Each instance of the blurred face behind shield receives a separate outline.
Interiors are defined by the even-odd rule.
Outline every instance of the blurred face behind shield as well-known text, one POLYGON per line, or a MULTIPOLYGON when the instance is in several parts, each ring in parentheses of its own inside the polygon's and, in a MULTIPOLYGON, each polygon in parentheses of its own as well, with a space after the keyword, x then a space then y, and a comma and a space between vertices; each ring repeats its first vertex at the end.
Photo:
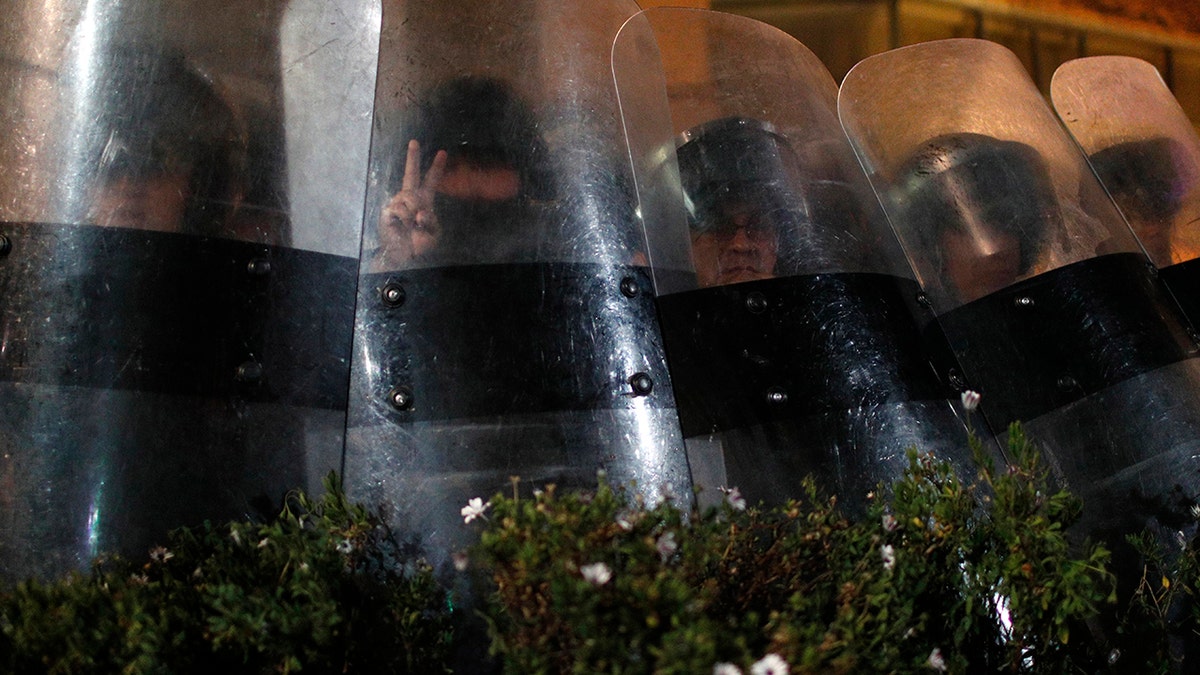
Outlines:
POLYGON ((178 55, 131 47, 115 51, 104 60, 102 74, 94 87, 100 108, 96 127, 101 130, 91 184, 87 221, 98 225, 223 237, 241 196, 246 138, 239 119, 211 86, 178 55))
POLYGON ((921 256, 929 256, 921 266, 923 272, 934 275, 926 284, 938 288, 958 304, 971 302, 1013 284, 1033 271, 1047 235, 1061 225, 1061 214, 1047 168, 1039 155, 1031 146, 972 133, 959 133, 938 137, 921 146, 902 168, 898 182, 906 227, 917 233, 921 256))
POLYGON ((1187 192, 1197 179, 1183 146, 1172 138, 1161 137, 1119 143, 1094 153, 1088 158, 1098 176, 1152 259, 1161 265, 1179 261, 1173 251, 1174 221, 1183 206, 1187 192))
POLYGON ((724 118, 687 131, 677 153, 682 183, 689 207, 693 261, 699 287, 708 287, 774 278, 777 274, 781 236, 790 229, 802 208, 791 188, 791 175, 785 163, 792 158, 786 142, 765 123, 744 118, 724 118))
POLYGON ((707 287, 773 278, 778 252, 778 226, 771 211, 760 204, 747 199, 725 196, 714 203, 692 229, 692 255, 697 274, 697 282, 702 287, 707 287))
POLYGON ((487 257, 489 250, 506 249, 526 219, 528 202, 550 197, 546 151, 538 135, 533 115, 505 83, 490 78, 467 76, 450 80, 433 91, 418 118, 416 136, 407 142, 402 172, 392 172, 401 178, 380 215, 380 250, 374 265, 381 270, 403 267, 415 260, 438 259, 465 262, 487 257))

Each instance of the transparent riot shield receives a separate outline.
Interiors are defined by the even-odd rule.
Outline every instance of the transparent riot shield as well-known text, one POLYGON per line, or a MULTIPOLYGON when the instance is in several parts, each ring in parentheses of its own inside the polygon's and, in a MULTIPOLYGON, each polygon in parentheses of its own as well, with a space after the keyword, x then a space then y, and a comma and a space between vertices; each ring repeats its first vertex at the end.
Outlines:
POLYGON ((0 579, 8 581, 81 567, 100 551, 142 556, 173 527, 273 511, 290 487, 320 488, 320 476, 340 467, 348 386, 362 203, 365 191, 380 11, 368 1, 333 11, 316 1, 271 2, 242 6, 198 0, 126 3, 10 3, 0 37, 0 298, 0 579))
POLYGON ((1200 321, 1200 242, 1200 136, 1153 65, 1132 57, 1105 56, 1079 59, 1064 63, 1056 72, 1051 85, 1052 99, 1061 119, 1087 155, 1094 170, 1129 223, 1165 282, 1194 326, 1200 321))
MULTIPOLYGON (((973 474, 964 421, 954 407, 959 395, 939 375, 913 315, 920 290, 836 118, 836 83, 814 55, 793 38, 760 22, 720 12, 667 8, 647 10, 626 24, 614 45, 613 62, 635 172, 669 363, 694 481, 719 500, 718 486, 736 486, 749 499, 778 503, 802 496, 801 479, 812 474, 823 490, 854 510, 880 482, 891 483, 907 466, 906 449, 914 447, 952 461, 967 477, 973 474)), ((949 376, 948 361, 939 360, 942 376, 949 376)))
POLYGON ((1192 520, 1186 507, 1200 488, 1196 455, 1200 440, 1200 362, 1178 311, 1117 210, 1015 56, 998 44, 977 40, 947 40, 904 48, 865 60, 849 73, 840 92, 839 114, 961 364, 968 385, 982 393, 981 409, 995 431, 1018 419, 1041 446, 1064 483, 1085 501, 1083 531, 1109 537, 1111 545, 1124 546, 1123 535, 1154 523, 1177 528, 1192 520))
POLYGON ((690 484, 644 256, 609 60, 613 35, 637 8, 631 0, 581 3, 545 2, 402 2, 385 6, 356 328, 346 463, 347 488, 356 499, 391 505, 398 527, 419 537, 437 566, 471 534, 459 512, 470 498, 486 499, 499 491, 540 489, 547 484, 595 489, 598 469, 615 485, 633 488, 653 501, 665 491, 688 500, 690 484))

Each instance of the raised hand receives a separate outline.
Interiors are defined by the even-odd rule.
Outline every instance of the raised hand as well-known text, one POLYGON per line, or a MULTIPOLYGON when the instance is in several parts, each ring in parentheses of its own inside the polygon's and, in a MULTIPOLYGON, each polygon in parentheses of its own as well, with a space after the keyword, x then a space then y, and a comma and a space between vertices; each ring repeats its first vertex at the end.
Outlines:
POLYGON ((404 173, 400 191, 393 195, 381 212, 379 224, 380 249, 376 257, 375 268, 383 270, 402 267, 413 259, 427 252, 435 247, 442 232, 434 208, 434 195, 444 173, 448 154, 442 149, 436 154, 428 171, 422 177, 420 170, 420 143, 415 139, 408 142, 404 173))

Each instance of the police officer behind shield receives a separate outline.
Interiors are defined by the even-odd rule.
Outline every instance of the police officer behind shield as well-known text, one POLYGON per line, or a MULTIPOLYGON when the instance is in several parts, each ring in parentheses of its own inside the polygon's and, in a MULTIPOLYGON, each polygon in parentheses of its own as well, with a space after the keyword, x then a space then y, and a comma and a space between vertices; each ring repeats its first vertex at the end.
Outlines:
POLYGON ((181 55, 157 49, 129 46, 112 51, 95 91, 103 92, 94 154, 86 220, 97 225, 211 236, 229 235, 230 218, 242 197, 246 141, 242 123, 209 82, 188 65, 181 55))
POLYGON ((906 448, 914 444, 965 465, 955 451, 961 430, 930 367, 904 298, 915 296, 915 282, 892 275, 880 240, 870 238, 863 209, 852 197, 850 178, 837 158, 840 147, 812 137, 797 152, 792 141, 769 123, 745 117, 728 117, 710 121, 686 132, 677 153, 697 288, 658 298, 669 362, 695 483, 702 486, 737 485, 748 499, 779 503, 799 495, 802 477, 811 474, 851 512, 863 508, 862 495, 903 470, 906 448))
POLYGON ((768 124, 746 118, 723 118, 684 132, 678 154, 681 178, 687 199, 692 255, 697 284, 701 288, 775 278, 787 261, 781 260, 781 251, 795 250, 800 231, 810 230, 802 200, 791 185, 795 180, 795 152, 768 124))
POLYGON ((545 148, 537 134, 532 114, 505 83, 491 78, 464 76, 451 80, 436 89, 419 115, 417 134, 407 143, 400 183, 379 216, 379 246, 373 266, 378 270, 391 270, 436 260, 460 263, 507 261, 526 257, 531 240, 529 209, 531 200, 545 200, 551 193, 545 148))
POLYGON ((901 199, 912 222, 928 224, 923 233, 925 250, 934 256, 939 279, 929 281, 958 302, 965 304, 1008 286, 1033 272, 1048 233, 1059 229, 1062 217, 1045 164, 1034 149, 1024 144, 972 133, 955 133, 934 138, 917 149, 900 171, 901 199))
POLYGON ((1187 191, 1197 178, 1181 143, 1169 137, 1157 137, 1144 140, 1122 142, 1095 152, 1088 157, 1099 178, 1124 215, 1152 260, 1161 267, 1186 260, 1186 250, 1175 251, 1174 221, 1183 206, 1187 191))

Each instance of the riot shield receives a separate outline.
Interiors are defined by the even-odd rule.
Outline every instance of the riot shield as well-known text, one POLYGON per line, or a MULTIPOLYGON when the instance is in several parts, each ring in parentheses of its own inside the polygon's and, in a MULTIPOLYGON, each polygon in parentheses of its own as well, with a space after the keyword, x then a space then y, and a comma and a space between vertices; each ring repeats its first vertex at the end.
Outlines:
POLYGON ((290 487, 319 488, 321 475, 341 467, 362 204, 366 179, 380 8, 366 3, 333 11, 316 2, 275 2, 243 7, 198 1, 126 3, 14 3, 0 31, 0 158, 0 406, 0 578, 7 582, 81 567, 101 551, 140 557, 173 527, 273 511, 290 487), (338 128, 336 152, 311 152, 325 141, 305 134, 338 128), (348 182, 359 191, 323 191, 348 182))
POLYGON ((640 262, 641 240, 609 63, 613 35, 637 6, 622 0, 576 4, 547 0, 528 2, 402 2, 385 6, 355 339, 346 463, 347 488, 356 499, 389 506, 399 529, 419 538, 436 566, 471 534, 459 512, 471 498, 487 499, 498 491, 542 489, 546 484, 595 489, 598 469, 613 483, 657 499, 664 491, 688 500, 691 488, 655 314, 649 273, 640 262))
POLYGON ((1051 85, 1052 99, 1060 117, 1087 155, 1094 169, 1193 325, 1200 321, 1200 229, 1200 137, 1153 65, 1131 57, 1104 56, 1079 59, 1064 63, 1056 72, 1051 85))
POLYGON ((959 396, 944 379, 951 367, 942 359, 940 377, 913 316, 919 288, 837 121, 835 82, 816 56, 785 33, 756 21, 716 11, 649 8, 626 24, 613 47, 613 63, 644 217, 651 264, 668 358, 694 480, 711 499, 721 486, 735 486, 749 499, 777 503, 802 496, 801 479, 812 474, 825 494, 837 494, 840 504, 856 511, 879 482, 891 483, 907 466, 906 449, 913 447, 949 460, 968 476, 973 474, 964 421, 954 406, 959 396))
POLYGON ((961 363, 968 386, 982 393, 981 410, 997 432, 1018 419, 1042 448, 1062 482, 1085 500, 1083 532, 1107 536, 1113 545, 1124 546, 1123 535, 1153 523, 1179 528, 1192 520, 1185 507, 1200 486, 1195 452, 1200 441, 1200 364, 1180 314, 1114 206, 1016 58, 1009 50, 990 42, 964 39, 921 44, 867 59, 847 75, 838 100, 841 119, 930 300, 930 305, 961 363))

